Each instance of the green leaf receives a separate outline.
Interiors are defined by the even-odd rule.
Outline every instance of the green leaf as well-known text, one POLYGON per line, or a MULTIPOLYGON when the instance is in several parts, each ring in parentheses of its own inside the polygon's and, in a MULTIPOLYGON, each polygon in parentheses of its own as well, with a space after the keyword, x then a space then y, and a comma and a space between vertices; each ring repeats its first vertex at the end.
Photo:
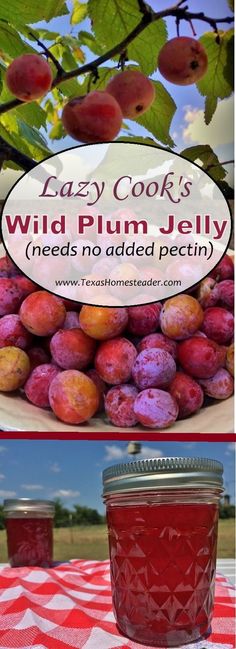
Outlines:
MULTIPOLYGON (((42 160, 49 156, 52 152, 48 147, 45 141, 43 141, 36 130, 22 122, 19 122, 19 130, 20 138, 25 138, 27 142, 30 157, 38 161, 42 160)), ((19 144, 18 147, 19 149, 19 144)))
MULTIPOLYGON (((59 110, 63 108, 64 106, 65 101, 64 96, 60 89, 60 87, 54 87, 51 93, 53 98, 54 106, 54 108, 59 110)), ((49 107, 45 106, 45 109, 48 110, 48 108, 49 107)))
POLYGON ((41 149, 45 151, 45 154, 49 153, 48 152, 47 144, 46 140, 39 131, 35 128, 28 125, 22 121, 18 119, 19 131, 26 139, 27 143, 34 143, 38 145, 41 149))
POLYGON ((65 15, 69 13, 66 4, 64 0, 45 0, 45 2, 41 2, 38 0, 10 0, 12 1, 2 0, 0 8, 0 18, 10 23, 14 20, 14 25, 29 23, 36 23, 42 20, 49 21, 55 17, 65 15))
POLYGON ((26 103, 13 110, 12 113, 16 115, 17 119, 20 119, 30 126, 34 127, 38 129, 42 127, 46 127, 47 116, 45 111, 39 104, 35 102, 26 103))
POLYGON ((59 41, 54 43, 54 45, 50 47, 50 50, 53 55, 57 60, 61 60, 63 55, 64 49, 64 47, 62 43, 61 44, 61 39, 59 36, 59 41))
POLYGON ((65 134, 61 120, 59 120, 53 127, 50 131, 49 134, 50 139, 53 140, 59 140, 64 137, 65 137, 65 134))
POLYGON ((24 53, 27 53, 35 51, 29 46, 25 43, 23 41, 20 37, 18 33, 12 26, 1 20, 0 21, 0 39, 1 49, 8 54, 13 58, 14 58, 24 53))
POLYGON ((199 92, 203 95, 210 95, 211 97, 223 99, 227 97, 232 93, 233 87, 233 29, 219 32, 220 42, 218 42, 215 32, 207 32, 199 39, 206 51, 208 56, 208 68, 206 73, 202 79, 197 84, 199 92))
POLYGON ((162 19, 153 23, 144 30, 131 44, 128 48, 128 54, 131 59, 138 62, 143 72, 147 75, 153 74, 157 67, 157 60, 159 52, 167 40, 167 31, 165 23, 162 19))
MULTIPOLYGON (((99 0, 99 12, 97 0, 89 0, 88 7, 89 14, 92 21, 92 28, 96 39, 104 45, 104 50, 108 50, 120 42, 140 23, 141 17, 137 0, 108 0, 99 0)), ((157 58, 160 50, 166 41, 167 37, 166 23, 162 20, 158 20, 145 28, 134 40, 128 47, 128 58, 139 63, 141 70, 148 75, 153 73, 157 66, 157 58)))
POLYGON ((183 157, 193 162, 197 162, 197 164, 199 160, 202 164, 202 168, 206 170, 212 178, 216 181, 224 180, 226 173, 225 169, 221 165, 217 156, 209 145, 197 145, 195 146, 184 149, 181 153, 183 157))
POLYGON ((204 117, 206 125, 209 125, 214 114, 216 110, 218 101, 216 97, 209 95, 206 96, 205 105, 204 117))
POLYGON ((44 29, 35 29, 30 26, 26 25, 22 25, 18 24, 18 30, 22 34, 29 40, 34 42, 35 44, 36 40, 32 37, 34 36, 42 41, 55 41, 59 36, 58 32, 55 32, 44 29))
POLYGON ((77 24, 83 21, 87 15, 87 3, 82 3, 78 0, 73 0, 73 8, 71 16, 70 23, 73 25, 77 24))
POLYGON ((86 59, 85 55, 83 51, 79 46, 73 48, 73 54, 77 62, 81 63, 79 64, 84 64, 86 59))
POLYGON ((9 114, 5 114, 1 119, 0 126, 0 134, 8 143, 25 152, 25 143, 23 143, 23 148, 16 146, 20 144, 17 138, 19 131, 18 125, 16 119, 9 114))
POLYGON ((74 97, 83 95, 84 93, 82 84, 79 84, 76 78, 73 78, 60 84, 59 88, 61 93, 65 96, 70 98, 74 98, 74 97))
POLYGON ((47 99, 44 105, 44 108, 46 112, 46 118, 49 123, 54 124, 55 118, 55 107, 53 103, 50 99, 47 99))
POLYGON ((72 34, 66 34, 68 35, 64 35, 60 37, 60 42, 61 42, 66 45, 72 48, 72 49, 78 45, 78 38, 74 36, 70 35, 72 34))
POLYGON ((22 171, 22 167, 21 167, 14 162, 10 161, 12 160, 8 160, 3 163, 3 170, 8 169, 18 170, 22 171))
POLYGON ((99 56, 104 52, 104 50, 98 42, 93 35, 88 32, 82 30, 82 31, 79 32, 78 37, 78 41, 80 45, 84 45, 88 47, 93 53, 99 56))
POLYGON ((40 161, 51 154, 44 139, 38 132, 37 130, 16 119, 15 115, 7 113, 2 116, 2 121, 0 124, 0 134, 4 140, 32 159, 40 161))
POLYGON ((138 123, 145 127, 157 140, 170 147, 174 147, 175 145, 169 133, 171 122, 176 109, 176 104, 168 92, 160 82, 153 82, 156 92, 156 96, 154 101, 148 111, 135 120, 138 123))
POLYGON ((100 67, 102 68, 98 68, 98 79, 92 83, 91 87, 91 91, 93 89, 100 90, 104 90, 106 87, 110 79, 116 75, 114 74, 120 73, 117 69, 115 70, 111 68, 105 67, 100 67))
POLYGON ((69 47, 64 46, 64 50, 62 58, 62 68, 63 66, 64 70, 69 71, 76 68, 77 66, 76 60, 75 59, 69 47))
POLYGON ((79 63, 84 63, 85 59, 85 55, 84 53, 79 46, 79 43, 78 38, 73 36, 69 34, 70 35, 65 35, 59 39, 61 43, 68 51, 68 48, 71 54, 72 54, 74 58, 70 65, 73 67, 77 66, 79 60, 79 63))
POLYGON ((228 4, 231 11, 234 12, 234 0, 228 0, 228 4))
POLYGON ((101 91, 105 89, 111 77, 112 77, 119 72, 119 70, 106 67, 99 67, 98 70, 98 78, 93 78, 91 83, 90 81, 91 77, 91 75, 85 77, 82 85, 81 86, 81 95, 86 94, 87 94, 90 83, 90 90, 99 90, 101 91))

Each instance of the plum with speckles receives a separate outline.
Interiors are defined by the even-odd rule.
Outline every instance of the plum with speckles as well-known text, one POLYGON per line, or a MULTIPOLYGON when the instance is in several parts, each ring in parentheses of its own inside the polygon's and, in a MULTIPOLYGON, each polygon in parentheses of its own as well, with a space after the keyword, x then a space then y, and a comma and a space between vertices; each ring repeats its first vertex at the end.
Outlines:
POLYGON ((21 292, 22 296, 22 298, 24 298, 28 295, 38 290, 39 288, 36 284, 26 277, 22 275, 21 275, 14 278, 14 282, 21 292))
POLYGON ((148 304, 147 305, 133 306, 128 308, 128 315, 129 319, 127 328, 130 333, 136 336, 144 336, 155 332, 159 325, 159 321, 162 304, 148 304))
POLYGON ((193 296, 182 294, 169 299, 164 304, 160 316, 160 324, 162 332, 170 338, 176 340, 182 340, 191 336, 200 328, 203 320, 204 314, 200 304, 193 296))
POLYGON ((137 355, 137 351, 134 345, 128 339, 119 337, 101 343, 95 357, 95 367, 100 377, 108 384, 115 385, 122 383, 127 383, 130 379, 133 366, 137 355))
POLYGON ((137 346, 138 353, 145 350, 145 349, 154 348, 162 349, 170 353, 172 357, 176 360, 177 354, 177 343, 161 333, 153 333, 146 336, 141 340, 139 342, 137 346))
POLYGON ((119 335, 123 332, 127 325, 128 319, 128 313, 126 308, 99 307, 87 305, 84 305, 80 312, 80 326, 87 335, 98 340, 107 340, 119 335))
POLYGON ((230 279, 229 279, 221 281, 218 285, 217 284, 218 288, 219 298, 222 305, 227 307, 231 309, 233 309, 234 305, 234 280, 230 279))
POLYGON ((228 255, 226 253, 217 266, 211 271, 210 276, 218 280, 216 281, 221 281, 227 279, 233 279, 234 275, 234 264, 232 258, 228 255))
POLYGON ((178 405, 179 409, 178 419, 183 419, 190 416, 196 412, 202 407, 204 399, 204 394, 202 389, 199 385, 193 378, 182 372, 177 372, 174 378, 169 387, 170 394, 174 397, 178 405))
POLYGON ((53 334, 63 325, 66 314, 66 310, 60 298, 59 298, 43 290, 32 293, 25 298, 21 305, 19 313, 21 321, 26 328, 35 335, 40 336, 48 336, 53 334))
POLYGON ((173 379, 176 372, 176 365, 172 355, 162 349, 153 348, 149 348, 138 354, 132 369, 132 376, 135 383, 140 390, 143 390, 147 388, 164 388, 168 386, 173 379))
POLYGON ((7 346, 13 346, 18 347, 22 349, 27 349, 31 345, 32 341, 32 336, 29 331, 25 328, 21 322, 20 317, 16 314, 8 314, 10 315, 3 316, 0 320, 0 348, 7 346))
POLYGON ((30 372, 30 362, 28 356, 24 350, 14 346, 8 346, 0 349, 0 391, 5 392, 11 392, 23 386, 30 372))
POLYGON ((54 365, 50 364, 42 364, 34 368, 26 382, 24 388, 25 394, 28 400, 36 406, 43 408, 46 408, 50 406, 49 399, 49 388, 52 381, 57 375, 61 370, 54 365))
POLYGON ((138 394, 138 389, 131 385, 119 385, 114 387, 109 390, 105 398, 105 407, 106 415, 113 425, 123 427, 131 427, 135 425, 138 420, 134 412, 134 403, 136 398, 138 394))
POLYGON ((224 345, 231 342, 233 336, 234 330, 234 318, 232 314, 224 308, 220 307, 212 307, 207 309, 204 313, 204 317, 203 322, 201 328, 203 332, 207 335, 207 337, 221 345, 224 345))
POLYGON ((134 412, 139 422, 144 426, 148 428, 166 428, 172 425, 176 421, 178 414, 178 405, 176 401, 169 393, 159 389, 150 388, 140 392, 135 400, 134 407, 134 412))
POLYGON ((222 353, 221 347, 216 343, 208 338, 196 337, 191 338, 180 342, 178 346, 178 359, 183 369, 189 374, 195 378, 203 379, 212 377, 224 364, 225 360, 225 353, 222 353))
POLYGON ((97 412, 99 405, 99 394, 96 385, 90 378, 80 371, 74 370, 67 370, 59 373, 51 382, 49 390, 49 401, 52 409, 57 418, 66 423, 71 424, 79 424, 87 421, 97 412))
POLYGON ((234 382, 232 377, 230 373, 224 368, 220 368, 213 377, 207 379, 201 380, 199 382, 203 388, 206 395, 218 400, 223 400, 229 398, 233 394, 234 388, 234 382))
POLYGON ((53 336, 50 343, 50 349, 52 357, 58 366, 64 369, 74 369, 81 370, 87 368, 94 358, 96 347, 96 341, 85 334, 81 329, 75 328, 71 329, 59 329, 53 336))
POLYGON ((219 286, 214 279, 210 277, 206 277, 201 281, 197 290, 197 298, 203 309, 210 307, 216 306, 219 300, 219 286))
POLYGON ((0 316, 4 316, 10 314, 16 313, 18 310, 22 300, 22 293, 16 284, 14 280, 9 278, 1 277, 0 280, 0 316))
POLYGON ((11 278, 11 277, 15 277, 21 274, 21 272, 19 268, 15 265, 7 255, 3 256, 5 257, 0 258, 0 277, 11 278))

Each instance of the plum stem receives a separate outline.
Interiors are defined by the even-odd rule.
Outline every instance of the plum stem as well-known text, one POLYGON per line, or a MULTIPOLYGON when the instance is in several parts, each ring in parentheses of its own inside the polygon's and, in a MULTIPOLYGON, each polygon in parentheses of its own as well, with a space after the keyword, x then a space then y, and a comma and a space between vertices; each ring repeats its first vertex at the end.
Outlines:
POLYGON ((180 35, 180 20, 177 16, 176 19, 176 27, 177 37, 181 36, 180 35))
POLYGON ((189 23, 194 37, 196 37, 196 35, 197 35, 192 21, 190 18, 189 23))

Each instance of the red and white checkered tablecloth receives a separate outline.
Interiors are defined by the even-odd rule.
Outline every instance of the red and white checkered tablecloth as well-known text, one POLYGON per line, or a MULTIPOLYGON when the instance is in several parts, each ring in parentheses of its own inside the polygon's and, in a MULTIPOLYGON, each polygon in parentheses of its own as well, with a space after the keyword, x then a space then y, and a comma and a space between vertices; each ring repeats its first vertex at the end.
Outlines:
MULTIPOLYGON (((112 611, 109 566, 109 562, 73 560, 68 563, 59 565, 51 569, 27 568, 12 569, 8 567, 0 567, 0 645, 1 649, 127 649, 139 649, 144 646, 122 637, 116 627, 112 611)), ((215 608, 211 635, 208 639, 189 645, 185 645, 185 649, 231 649, 235 648, 234 635, 234 616, 235 590, 223 576, 217 575, 216 587, 215 608)))

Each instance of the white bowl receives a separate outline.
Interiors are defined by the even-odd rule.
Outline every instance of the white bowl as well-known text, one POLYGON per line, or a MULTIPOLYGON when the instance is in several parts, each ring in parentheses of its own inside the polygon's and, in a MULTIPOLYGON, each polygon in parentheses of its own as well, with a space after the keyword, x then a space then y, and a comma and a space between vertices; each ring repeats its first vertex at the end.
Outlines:
MULTIPOLYGON (((40 432, 65 432, 70 433, 78 432, 78 438, 80 433, 117 433, 117 434, 130 432, 134 438, 137 432, 142 432, 144 437, 151 429, 146 429, 140 426, 129 428, 117 428, 111 425, 105 417, 93 418, 87 423, 79 426, 69 425, 57 420, 51 411, 41 409, 34 406, 17 394, 10 394, 0 393, 0 429, 4 431, 14 431, 25 432, 29 431, 40 432)), ((200 411, 188 419, 177 421, 169 428, 160 430, 154 429, 150 432, 181 433, 233 433, 233 397, 225 401, 220 401, 200 410, 200 411)))

